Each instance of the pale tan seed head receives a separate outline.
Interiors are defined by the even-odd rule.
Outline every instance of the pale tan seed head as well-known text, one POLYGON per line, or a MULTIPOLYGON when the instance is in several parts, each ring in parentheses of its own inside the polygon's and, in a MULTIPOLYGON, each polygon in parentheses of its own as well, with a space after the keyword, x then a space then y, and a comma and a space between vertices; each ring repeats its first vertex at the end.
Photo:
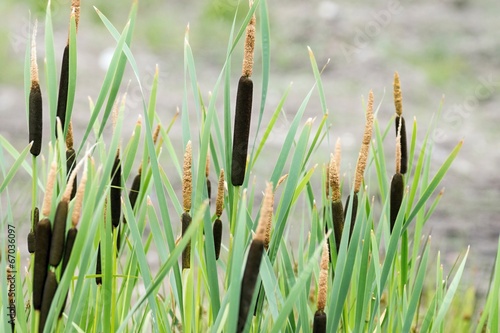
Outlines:
MULTIPOLYGON (((255 34, 256 17, 254 13, 247 26, 246 30, 246 34, 244 48, 244 55, 242 69, 242 76, 250 77, 252 74, 254 59, 255 34)), ((249 0, 249 5, 251 8, 253 4, 253 0, 249 0)))
POLYGON ((210 169, 210 154, 211 153, 207 152, 206 160, 205 173, 207 179, 209 177, 210 169))
POLYGON ((45 195, 42 207, 42 215, 46 217, 50 216, 52 202, 53 190, 56 182, 57 170, 56 156, 54 156, 54 159, 52 163, 51 162, 51 167, 49 173, 45 190, 45 195))
POLYGON ((270 205, 269 209, 266 210, 267 214, 266 219, 266 226, 265 233, 264 246, 266 250, 268 249, 270 242, 271 233, 272 225, 272 220, 274 204, 274 192, 275 191, 271 192, 270 205))
POLYGON ((289 174, 286 174, 282 176, 278 179, 276 187, 277 188, 287 179, 288 175, 289 174))
POLYGON ((72 0, 71 9, 72 13, 74 13, 75 17, 75 22, 77 32, 78 30, 80 15, 80 0, 72 0))
POLYGON ((157 125, 155 128, 155 130, 153 134, 153 142, 155 146, 157 142, 159 137, 161 126, 162 125, 158 124, 157 125))
POLYGON ((192 146, 191 141, 188 141, 185 152, 184 156, 183 169, 182 190, 183 194, 183 207, 185 212, 189 212, 191 208, 192 183, 192 146))
POLYGON ((331 156, 329 172, 329 187, 331 188, 332 192, 332 202, 337 201, 341 199, 340 183, 340 179, 334 155, 332 153, 331 156))
POLYGON ((260 216, 256 232, 253 239, 261 241, 265 244, 266 238, 266 231, 267 227, 266 226, 268 218, 271 213, 272 216, 273 204, 273 187, 272 183, 267 183, 266 189, 264 195, 263 202, 261 208, 260 216))
POLYGON ((216 216, 219 217, 222 215, 224 203, 224 193, 225 187, 224 189, 225 176, 223 168, 222 170, 221 168, 218 184, 216 202, 216 216))
POLYGON ((77 228, 76 227, 79 221, 81 213, 83 200, 85 192, 85 190, 87 179, 87 171, 89 158, 86 158, 85 161, 83 174, 75 196, 73 209, 72 216, 71 218, 73 227, 77 228))
POLYGON ((68 131, 66 137, 66 148, 68 149, 72 149, 74 144, 73 135, 72 121, 70 120, 68 127, 68 131))
POLYGON ((317 310, 323 311, 326 305, 327 292, 328 282, 328 274, 329 252, 328 247, 326 241, 323 247, 323 249, 321 260, 320 268, 319 287, 317 305, 317 310))
POLYGON ((36 20, 33 29, 31 44, 31 56, 30 77, 32 86, 36 83, 37 86, 39 81, 38 70, 37 60, 36 45, 37 23, 37 21, 36 20))
POLYGON ((339 172, 340 174, 341 162, 341 141, 339 137, 336 142, 335 149, 335 161, 337 169, 339 172))
POLYGON ((372 135, 372 131, 374 118, 373 113, 373 93, 371 90, 368 98, 368 102, 366 114, 366 122, 361 149, 359 154, 355 173, 354 192, 357 193, 359 192, 363 179, 363 177, 366 166, 369 153, 369 149, 372 135))
POLYGON ((394 100, 396 112, 397 116, 401 116, 403 111, 402 104, 402 93, 400 85, 400 80, 398 72, 395 72, 394 75, 393 90, 394 96, 394 100))

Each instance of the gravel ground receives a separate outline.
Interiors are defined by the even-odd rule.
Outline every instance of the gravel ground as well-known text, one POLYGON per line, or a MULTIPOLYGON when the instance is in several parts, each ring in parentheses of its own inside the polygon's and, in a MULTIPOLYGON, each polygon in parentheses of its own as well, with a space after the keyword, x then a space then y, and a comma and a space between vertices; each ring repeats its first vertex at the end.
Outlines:
MULTIPOLYGON (((319 1, 277 0, 268 2, 271 19, 272 53, 271 77, 267 109, 273 110, 289 84, 293 82, 291 93, 284 107, 285 116, 280 118, 271 141, 272 147, 278 150, 286 132, 288 123, 314 82, 309 62, 307 46, 312 49, 320 68, 329 61, 322 75, 332 127, 332 137, 341 137, 343 144, 345 165, 349 167, 355 162, 363 120, 362 98, 373 88, 376 104, 381 103, 378 118, 385 125, 393 114, 392 93, 392 79, 395 69, 400 73, 407 121, 417 117, 421 139, 433 116, 441 109, 443 115, 435 134, 434 165, 440 165, 459 140, 464 139, 464 146, 442 185, 447 189, 439 207, 427 227, 433 236, 433 248, 440 248, 447 272, 456 258, 467 246, 471 246, 466 281, 477 286, 482 294, 485 290, 484 283, 477 282, 489 277, 500 229, 498 200, 500 180, 495 168, 500 161, 500 154, 495 144, 500 135, 497 129, 500 81, 500 40, 494 35, 500 28, 498 17, 500 3, 492 0, 477 2, 464 0, 422 1, 319 1)), ((140 77, 147 96, 156 64, 160 73, 160 90, 158 98, 158 109, 163 122, 169 122, 182 102, 183 76, 183 36, 186 25, 190 21, 190 44, 194 53, 202 95, 207 97, 222 66, 235 0, 216 0, 203 5, 200 1, 189 0, 181 2, 152 1, 141 3, 132 49, 138 64, 140 77)), ((0 32, 4 44, 3 57, 7 63, 4 79, 0 78, 0 134, 21 150, 27 139, 22 86, 22 73, 25 45, 29 30, 28 7, 24 4, 7 2, 0 5, 0 10, 7 12, 6 26, 0 32)), ((87 96, 96 99, 114 43, 101 24, 91 6, 84 1, 78 41, 78 93, 74 114, 76 140, 81 136, 89 117, 87 96)), ((125 133, 130 133, 141 109, 140 92, 132 73, 127 72, 124 82, 129 81, 125 133)), ((68 0, 54 1, 54 23, 57 58, 59 62, 66 37, 68 0)), ((96 5, 120 28, 125 23, 128 7, 96 0, 96 5)), ((321 117, 322 113, 318 95, 314 92, 305 117, 321 117)), ((39 66, 45 53, 43 42, 43 16, 39 10, 31 14, 39 19, 39 66)), ((12 192, 10 199, 15 207, 28 207, 30 199, 12 192)), ((17 179, 20 192, 29 191, 29 180, 21 173, 17 179)), ((180 127, 173 127, 173 141, 180 138, 180 127)), ((25 209, 19 208, 14 218, 24 217, 25 209)), ((265 172, 267 166, 259 166, 255 173, 265 172)), ((6 194, 2 194, 2 207, 6 207, 6 194)), ((257 92, 259 77, 256 69, 255 79, 257 92)), ((235 59, 240 59, 241 50, 236 50, 235 59)), ((261 64, 257 52, 256 68, 261 64)), ((237 71, 240 62, 235 62, 233 68, 237 71)))

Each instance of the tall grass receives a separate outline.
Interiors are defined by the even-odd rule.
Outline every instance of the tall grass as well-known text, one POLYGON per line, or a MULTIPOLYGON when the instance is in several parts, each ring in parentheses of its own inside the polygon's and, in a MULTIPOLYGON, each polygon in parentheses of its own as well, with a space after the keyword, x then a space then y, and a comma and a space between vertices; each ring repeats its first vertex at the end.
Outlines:
MULTIPOLYGON (((45 19, 45 82, 39 82, 47 102, 42 115, 51 125, 49 142, 41 146, 41 158, 33 159, 32 165, 25 160, 32 144, 18 150, 0 135, 0 191, 9 203, 17 175, 27 173, 33 180, 32 208, 41 206, 37 190, 48 198, 37 228, 46 228, 47 221, 53 224, 57 203, 69 201, 66 223, 66 253, 38 270, 50 277, 49 293, 52 299, 42 320, 33 307, 33 293, 36 288, 37 260, 48 249, 43 237, 37 238, 35 250, 26 269, 20 261, 20 253, 29 251, 20 247, 15 254, 15 332, 236 332, 311 332, 316 314, 327 320, 317 325, 327 332, 445 332, 464 324, 449 312, 465 268, 468 250, 461 255, 451 273, 443 271, 439 257, 431 256, 431 237, 421 231, 434 212, 442 195, 438 188, 463 144, 459 142, 438 169, 431 166, 434 121, 423 138, 417 138, 417 122, 409 130, 408 171, 400 173, 406 186, 397 212, 391 206, 390 177, 395 171, 387 164, 384 149, 395 141, 391 123, 379 124, 376 111, 362 141, 365 172, 358 168, 355 187, 348 181, 353 175, 341 179, 340 148, 333 147, 321 74, 311 49, 309 53, 315 83, 296 110, 278 156, 270 154, 268 141, 290 90, 286 91, 276 109, 271 111, 266 103, 270 67, 270 36, 267 0, 255 0, 241 22, 234 17, 224 65, 213 87, 211 99, 205 101, 198 89, 195 60, 187 29, 184 46, 184 75, 181 120, 166 126, 155 104, 159 87, 157 68, 149 97, 144 94, 139 76, 139 67, 130 48, 133 29, 137 20, 137 0, 132 5, 127 23, 120 31, 97 9, 103 27, 116 41, 115 50, 96 100, 90 104, 91 114, 81 142, 75 144, 76 161, 87 166, 80 173, 77 193, 68 199, 65 137, 69 130, 76 88, 77 20, 74 9, 70 17, 67 93, 65 123, 55 121, 63 102, 57 103, 57 82, 53 27, 49 1, 45 19), (250 134, 256 144, 248 152, 241 187, 222 182, 231 178, 234 97, 229 94, 239 75, 231 70, 234 49, 243 46, 243 35, 255 14, 257 21, 255 39, 262 51, 260 107, 250 134), (121 131, 127 109, 120 95, 125 68, 130 67, 142 92, 142 114, 131 137, 121 131), (303 119, 309 100, 317 89, 323 110, 318 119, 303 119), (218 186, 216 208, 209 204, 208 178, 210 169, 223 180, 218 186), (259 256, 260 267, 253 267, 252 286, 242 285, 247 258, 259 256), (106 140, 103 135, 114 104, 118 113, 112 136, 106 140), (170 131, 173 125, 182 127, 182 146, 173 146, 170 131), (267 198, 272 197, 272 204, 260 210, 260 190, 268 183, 267 198), (56 179, 53 190, 46 184, 51 161, 55 161, 56 179), (268 167, 251 182, 250 173, 259 161, 268 167), (358 202, 343 207, 342 189, 358 202), (245 295, 243 321, 238 322, 241 295, 245 295), (259 255, 253 254, 251 239, 259 239, 259 255), (189 164, 178 160, 189 145, 189 164), (176 188, 189 175, 189 190, 176 188), (173 163, 172 171, 161 163, 166 157, 173 163), (256 234, 259 219, 269 224, 256 234), (262 122, 264 111, 272 115, 267 125, 262 122), (328 191, 314 186, 319 182, 327 184, 328 191), (187 212, 191 223, 180 223, 187 212), (323 172, 322 164, 328 164, 329 173, 323 172), (130 171, 139 164, 138 173, 130 171), (322 154, 323 160, 312 160, 322 154)), ((488 296, 480 317, 470 325, 478 331, 499 331, 500 259, 498 255, 488 296)), ((11 331, 7 306, 0 307, 1 331, 11 331)), ((2 233, 13 220, 13 210, 9 204, 2 219, 2 233)), ((364 127, 363 106, 359 106, 358 127, 364 127)), ((3 306, 10 299, 5 287, 0 293, 3 306)), ((374 94, 366 105, 369 109, 380 102, 374 94)), ((25 220, 17 223, 31 223, 30 207, 26 207, 25 220)), ((1 254, 2 268, 11 262, 11 257, 1 254)), ((0 281, 7 281, 7 271, 0 269, 0 281)), ((1 249, 7 249, 7 238, 1 238, 1 249)), ((24 71, 30 72, 28 60, 24 71)), ((57 248, 63 247, 59 238, 57 248)))

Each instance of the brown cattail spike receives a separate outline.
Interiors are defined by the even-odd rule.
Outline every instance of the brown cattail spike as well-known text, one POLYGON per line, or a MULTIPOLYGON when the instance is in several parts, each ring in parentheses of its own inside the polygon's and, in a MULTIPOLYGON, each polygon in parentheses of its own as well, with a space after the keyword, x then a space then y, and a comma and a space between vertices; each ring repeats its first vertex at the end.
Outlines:
POLYGON ((396 143, 395 162, 395 172, 396 174, 401 173, 401 140, 400 142, 401 137, 400 132, 401 128, 399 128, 398 131, 396 138, 396 143))
MULTIPOLYGON (((253 65, 254 59, 255 34, 255 28, 256 22, 255 13, 251 18, 248 24, 246 29, 246 33, 244 49, 244 55, 242 69, 242 76, 248 77, 252 76, 253 65)), ((249 4, 251 8, 253 4, 253 0, 249 0, 249 4)))
POLYGON ((54 160, 51 164, 51 167, 49 173, 45 190, 45 195, 42 207, 42 216, 48 217, 50 216, 52 200, 54 186, 56 182, 57 169, 56 156, 54 156, 54 160))
POLYGON ((372 134, 372 130, 374 118, 373 113, 373 93, 371 90, 368 98, 368 102, 366 114, 366 122, 361 149, 359 155, 356 167, 355 175, 354 192, 357 193, 359 192, 363 179, 363 177, 367 162, 372 134))
POLYGON ((216 202, 216 216, 219 217, 222 215, 224 204, 224 188, 225 176, 223 168, 222 170, 221 168, 218 184, 216 202))
POLYGON ((41 308, 40 318, 39 325, 39 332, 42 333, 46 324, 47 319, 58 284, 54 271, 48 271, 44 286, 43 295, 43 300, 41 308))
POLYGON ((185 212, 189 212, 191 208, 192 184, 192 148, 191 141, 188 141, 185 152, 184 156, 183 169, 182 190, 183 194, 183 207, 185 212))
POLYGON ((62 258, 64 248, 66 229, 66 222, 68 214, 68 201, 60 201, 57 207, 54 219, 53 231, 51 240, 50 249, 49 264, 54 267, 58 266, 62 258))
MULTIPOLYGON (((189 242, 184 250, 182 254, 182 269, 186 269, 190 268, 191 248, 191 243, 189 242)), ((182 236, 184 236, 188 229, 191 223, 192 219, 189 213, 188 212, 184 212, 181 217, 182 232, 182 236)))
POLYGON ((329 259, 330 255, 329 254, 329 250, 326 242, 324 243, 320 266, 319 287, 317 305, 317 309, 320 311, 324 311, 326 303, 327 293, 328 279, 329 259))
POLYGON ((121 161, 119 155, 119 149, 116 155, 111 176, 110 201, 111 215, 111 219, 113 227, 118 227, 120 221, 121 215, 121 187, 122 189, 121 180, 121 161))
POLYGON ((43 108, 41 91, 39 85, 38 68, 36 58, 36 44, 37 22, 35 22, 31 45, 31 66, 30 70, 31 82, 31 86, 29 96, 29 103, 28 107, 29 111, 29 142, 33 142, 30 151, 33 156, 37 156, 40 154, 42 142, 43 116, 43 108))
MULTIPOLYGON (((61 68, 60 80, 59 85, 59 92, 57 106, 57 116, 61 123, 61 127, 64 132, 66 118, 67 108, 68 89, 69 81, 69 44, 67 44, 64 49, 63 54, 61 68)), ((56 138, 57 136, 57 127, 56 129, 56 138)))
POLYGON ((221 244, 222 236, 222 221, 218 218, 214 221, 213 228, 213 234, 214 240, 215 256, 216 260, 218 260, 220 255, 221 244))
POLYGON ((36 232, 36 244, 33 274, 33 305, 35 310, 40 310, 42 306, 43 290, 47 273, 52 232, 50 220, 45 218, 38 222, 36 232))
POLYGON ((157 125, 155 128, 155 130, 153 134, 153 143, 156 145, 157 142, 159 137, 161 126, 162 125, 158 124, 157 125))
POLYGON ((393 90, 394 88, 394 100, 396 113, 398 116, 402 116, 403 109, 402 106, 402 94, 400 84, 400 80, 398 72, 395 72, 394 75, 393 90))
POLYGON ((396 173, 393 177, 391 182, 390 203, 390 229, 392 233, 402 202, 404 191, 404 181, 402 173, 396 173))
POLYGON ((69 149, 73 149, 74 142, 73 138, 73 134, 72 121, 70 121, 68 127, 68 131, 66 137, 66 148, 69 149))

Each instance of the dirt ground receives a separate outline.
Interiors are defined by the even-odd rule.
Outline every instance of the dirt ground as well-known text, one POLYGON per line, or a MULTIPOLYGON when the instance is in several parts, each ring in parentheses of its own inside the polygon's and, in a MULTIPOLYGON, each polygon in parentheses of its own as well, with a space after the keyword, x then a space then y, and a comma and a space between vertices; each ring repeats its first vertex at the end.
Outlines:
MULTIPOLYGON (((433 137, 435 144, 433 153, 434 165, 439 166, 459 140, 464 139, 463 148, 443 183, 446 190, 439 207, 426 228, 433 236, 433 249, 440 249, 447 273, 459 254, 471 245, 466 280, 484 293, 489 275, 493 263, 500 230, 499 179, 497 166, 500 161, 500 151, 497 147, 500 97, 500 40, 496 35, 500 27, 498 18, 500 3, 492 0, 474 1, 461 0, 385 1, 322 1, 274 0, 269 2, 271 37, 271 79, 266 109, 273 110, 289 84, 294 82, 283 112, 287 115, 280 118, 271 142, 278 150, 288 123, 314 82, 306 46, 311 48, 321 68, 329 61, 322 75, 332 127, 332 138, 340 137, 343 144, 345 166, 355 163, 363 119, 362 96, 366 97, 370 89, 374 90, 376 104, 381 103, 377 120, 386 125, 394 112, 392 98, 392 80, 394 71, 398 71, 402 81, 404 112, 409 123, 416 116, 422 138, 431 119, 441 110, 442 118, 433 137)), ((190 29, 190 43, 195 57, 201 92, 206 97, 213 86, 223 63, 232 16, 237 2, 233 0, 215 0, 207 3, 190 0, 182 2, 164 1, 141 2, 132 51, 136 57, 143 86, 148 94, 156 63, 160 73, 160 92, 158 98, 158 109, 164 122, 168 122, 182 102, 183 76, 183 40, 187 22, 190 29)), ((19 149, 27 142, 27 135, 22 75, 24 54, 30 23, 27 5, 8 1, 0 5, 7 23, 0 32, 6 73, 0 80, 0 133, 19 149)), ((114 43, 92 8, 94 4, 121 29, 125 22, 129 7, 98 1, 91 3, 84 0, 78 40, 78 92, 74 115, 76 141, 82 134, 89 116, 87 96, 96 99, 114 43)), ((53 1, 56 56, 59 62, 67 34, 68 0, 53 1)), ((123 82, 129 82, 125 133, 129 133, 141 110, 139 90, 132 73, 128 72, 123 82)), ((43 42, 44 19, 38 1, 38 11, 32 10, 32 18, 39 19, 39 65, 43 66, 44 47, 43 42)), ((306 117, 322 117, 320 99, 315 92, 308 106, 306 117)), ((21 208, 26 200, 12 192, 10 200, 21 208)), ((29 183, 20 176, 20 188, 29 188, 29 183)), ((239 61, 233 64, 236 79, 239 73, 239 61)), ((180 137, 180 129, 173 128, 173 137, 180 137)), ((257 49, 256 68, 260 67, 260 57, 257 49)), ((260 81, 257 68, 254 82, 260 81)), ((236 50, 235 60, 242 51, 236 50)))

